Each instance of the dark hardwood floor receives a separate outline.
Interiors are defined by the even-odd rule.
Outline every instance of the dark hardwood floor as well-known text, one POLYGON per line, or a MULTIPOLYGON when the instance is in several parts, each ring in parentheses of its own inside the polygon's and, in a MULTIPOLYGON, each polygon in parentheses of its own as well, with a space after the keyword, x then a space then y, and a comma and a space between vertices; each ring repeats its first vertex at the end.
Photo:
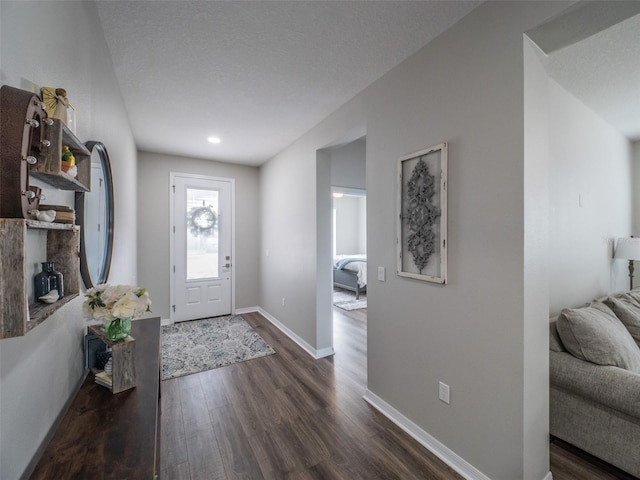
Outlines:
MULTIPOLYGON (((459 475, 361 399, 366 387, 366 310, 345 311, 334 307, 334 356, 316 361, 257 312, 242 315, 277 352, 273 355, 162 382, 161 415, 161 479, 168 480, 285 479, 289 480, 462 479, 459 475)), ((605 480, 619 478, 552 443, 551 461, 554 480, 605 480)))
POLYGON ((550 456, 551 470, 553 474, 553 480, 637 480, 637 478, 605 462, 598 459, 575 447, 557 439, 552 439, 550 446, 550 456))
POLYGON ((366 386, 366 310, 348 312, 340 310, 334 316, 334 340, 336 355, 316 361, 258 313, 242 315, 274 349, 276 354, 184 377, 163 381, 161 404, 161 476, 162 480, 273 479, 307 480, 314 479, 364 479, 458 479, 462 478, 369 405, 362 399, 366 386))

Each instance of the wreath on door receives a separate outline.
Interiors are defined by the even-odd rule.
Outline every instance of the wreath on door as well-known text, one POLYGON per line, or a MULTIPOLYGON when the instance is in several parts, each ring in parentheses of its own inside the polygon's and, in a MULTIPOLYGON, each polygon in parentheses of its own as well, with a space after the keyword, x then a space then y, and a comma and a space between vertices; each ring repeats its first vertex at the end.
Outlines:
POLYGON ((217 216, 211 206, 204 206, 200 207, 195 207, 191 209, 188 215, 188 226, 193 236, 209 236, 213 235, 215 226, 217 225, 217 216))

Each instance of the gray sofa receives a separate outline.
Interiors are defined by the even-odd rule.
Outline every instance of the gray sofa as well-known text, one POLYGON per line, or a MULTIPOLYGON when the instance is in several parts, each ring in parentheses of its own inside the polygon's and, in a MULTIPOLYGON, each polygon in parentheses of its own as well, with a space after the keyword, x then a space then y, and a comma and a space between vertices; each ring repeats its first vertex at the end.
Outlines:
POLYGON ((635 290, 624 294, 618 294, 598 300, 577 309, 566 309, 550 322, 550 434, 555 436, 635 476, 640 478, 640 291, 635 290))

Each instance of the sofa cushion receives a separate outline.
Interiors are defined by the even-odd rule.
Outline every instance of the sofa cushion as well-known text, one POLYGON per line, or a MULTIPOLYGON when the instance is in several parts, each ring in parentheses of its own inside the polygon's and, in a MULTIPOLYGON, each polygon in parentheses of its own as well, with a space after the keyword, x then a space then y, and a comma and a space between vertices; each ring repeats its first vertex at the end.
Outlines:
POLYGON ((563 309, 557 320, 557 330, 564 346, 575 357, 600 365, 617 366, 640 374, 640 349, 635 343, 629 332, 622 323, 614 314, 611 309, 601 302, 594 302, 587 306, 575 309, 563 309))
POLYGON ((640 304, 630 295, 625 294, 612 297, 609 297, 605 302, 611 309, 614 313, 621 321, 627 329, 637 344, 640 346, 640 304))
POLYGON ((561 352, 566 352, 566 350, 562 344, 562 342, 558 334, 557 327, 557 317, 551 319, 549 326, 550 326, 549 347, 550 351, 561 352))

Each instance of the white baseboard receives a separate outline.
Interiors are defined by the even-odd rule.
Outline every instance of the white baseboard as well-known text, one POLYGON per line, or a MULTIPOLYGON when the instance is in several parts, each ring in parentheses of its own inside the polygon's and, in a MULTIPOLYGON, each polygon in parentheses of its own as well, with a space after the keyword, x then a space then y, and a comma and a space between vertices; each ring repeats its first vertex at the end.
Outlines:
POLYGON ((548 472, 544 479, 542 480, 553 480, 553 477, 552 472, 548 472))
POLYGON ((335 351, 334 351, 333 347, 327 347, 323 349, 316 350, 315 358, 317 359, 324 358, 329 356, 334 355, 335 351))
POLYGON ((249 307, 239 308, 235 309, 235 314, 238 315, 245 313, 259 312, 260 307, 255 306, 253 307, 249 307))
POLYGON ((264 316, 268 320, 276 327, 302 348, 315 359, 323 358, 334 354, 334 351, 332 347, 328 347, 323 349, 317 350, 314 348, 303 339, 278 320, 276 318, 260 307, 256 307, 243 313, 257 312, 264 316))
POLYGON ((439 458, 445 463, 466 479, 471 480, 490 480, 489 478, 450 449, 440 442, 379 397, 369 390, 367 390, 363 397, 366 401, 388 418, 413 438, 439 458))

